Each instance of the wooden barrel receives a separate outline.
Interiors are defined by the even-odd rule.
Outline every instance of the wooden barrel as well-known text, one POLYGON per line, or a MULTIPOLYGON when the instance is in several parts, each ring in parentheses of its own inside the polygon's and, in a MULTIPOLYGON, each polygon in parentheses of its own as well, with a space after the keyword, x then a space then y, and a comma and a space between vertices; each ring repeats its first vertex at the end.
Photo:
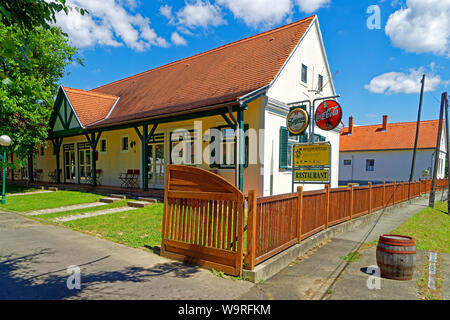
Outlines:
POLYGON ((416 251, 414 238, 401 235, 382 235, 379 239, 376 254, 377 264, 379 267, 381 272, 381 276, 386 278, 398 280, 411 280, 413 276, 414 267, 416 259, 416 251))

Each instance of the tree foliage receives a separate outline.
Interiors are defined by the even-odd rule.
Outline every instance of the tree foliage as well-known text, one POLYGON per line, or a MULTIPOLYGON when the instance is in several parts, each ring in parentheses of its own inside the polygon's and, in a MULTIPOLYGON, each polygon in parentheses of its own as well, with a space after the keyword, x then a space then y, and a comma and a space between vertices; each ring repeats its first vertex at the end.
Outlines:
MULTIPOLYGON (((73 62, 77 49, 69 44, 68 38, 59 27, 43 26, 31 28, 25 24, 14 24, 6 25, 0 21, 0 44, 8 44, 1 48, 0 72, 5 76, 0 83, 0 134, 7 134, 12 138, 13 143, 9 151, 17 154, 20 158, 25 159, 30 154, 36 151, 36 146, 44 142, 48 135, 48 124, 53 105, 53 97, 57 94, 59 80, 63 77, 65 68, 69 64, 73 62), (26 52, 16 49, 21 48, 26 44, 26 52)), ((31 18, 32 23, 36 22, 31 18)))

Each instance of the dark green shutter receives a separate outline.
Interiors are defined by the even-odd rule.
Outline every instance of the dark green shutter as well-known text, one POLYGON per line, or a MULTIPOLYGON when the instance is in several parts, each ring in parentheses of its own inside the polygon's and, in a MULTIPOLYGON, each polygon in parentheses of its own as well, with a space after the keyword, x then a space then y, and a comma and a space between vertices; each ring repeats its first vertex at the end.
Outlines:
POLYGON ((302 134, 299 137, 299 142, 302 143, 307 143, 308 141, 308 135, 306 132, 302 134))
POLYGON ((280 165, 279 165, 281 169, 288 169, 289 166, 288 161, 288 155, 289 149, 288 142, 289 132, 287 128, 285 127, 281 127, 280 130, 280 142, 279 159, 280 165))

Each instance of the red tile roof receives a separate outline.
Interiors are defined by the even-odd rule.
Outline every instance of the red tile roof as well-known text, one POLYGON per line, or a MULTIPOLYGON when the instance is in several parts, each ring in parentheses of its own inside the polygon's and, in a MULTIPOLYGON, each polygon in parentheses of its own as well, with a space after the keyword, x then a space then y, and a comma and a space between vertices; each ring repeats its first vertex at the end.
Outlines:
MULTIPOLYGON (((353 133, 349 135, 349 127, 343 128, 340 135, 340 152, 357 151, 413 149, 414 145, 416 130, 416 122, 405 122, 403 123, 388 123, 386 132, 382 132, 382 125, 358 126, 353 126, 353 133)), ((418 143, 418 149, 435 148, 436 145, 439 120, 432 120, 428 121, 421 121, 418 143)))
POLYGON ((87 126, 105 118, 118 99, 118 97, 116 96, 88 91, 66 87, 63 88, 75 111, 78 117, 81 122, 82 126, 87 126))
MULTIPOLYGON (((315 15, 293 23, 184 59, 93 89, 91 92, 102 93, 121 97, 109 118, 94 126, 104 126, 180 113, 188 113, 206 107, 233 102, 238 98, 246 94, 268 85, 275 77, 297 44, 313 21, 315 15)), ((95 122, 91 118, 90 123, 95 122)))

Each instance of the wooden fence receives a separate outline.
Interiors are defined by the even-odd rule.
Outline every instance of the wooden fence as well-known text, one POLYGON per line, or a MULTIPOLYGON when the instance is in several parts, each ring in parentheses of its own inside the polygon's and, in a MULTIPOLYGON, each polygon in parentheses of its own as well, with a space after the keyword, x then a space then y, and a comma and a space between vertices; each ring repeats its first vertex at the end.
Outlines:
POLYGON ((206 267, 216 269, 234 275, 242 275, 243 248, 244 195, 236 188, 223 178, 208 171, 191 167, 172 165, 167 166, 162 233, 161 255, 206 267))
MULTIPOLYGON (((248 212, 246 269, 253 270, 256 265, 268 259, 278 253, 308 237, 329 227, 414 198, 431 191, 431 180, 422 180, 414 182, 406 182, 376 185, 372 185, 356 187, 352 186, 344 188, 330 189, 327 185, 325 190, 304 192, 300 186, 296 193, 266 197, 257 197, 256 191, 250 191, 248 196, 249 208, 248 212)), ((448 187, 448 179, 437 180, 436 190, 448 187)))

